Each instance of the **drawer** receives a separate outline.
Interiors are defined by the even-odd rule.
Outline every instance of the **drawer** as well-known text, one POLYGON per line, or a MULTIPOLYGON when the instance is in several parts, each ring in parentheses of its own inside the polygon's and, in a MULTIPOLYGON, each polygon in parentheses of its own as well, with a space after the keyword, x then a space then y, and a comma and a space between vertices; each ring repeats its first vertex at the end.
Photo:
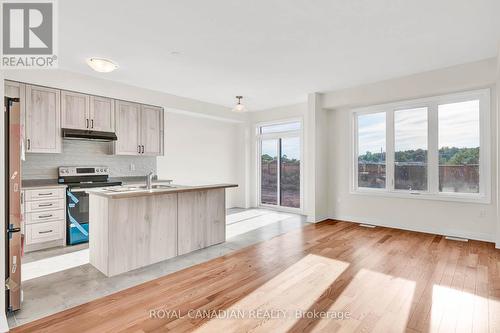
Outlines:
POLYGON ((65 210, 61 209, 62 210, 51 210, 36 212, 32 212, 26 213, 26 224, 31 224, 40 223, 53 220, 65 220, 65 210))
POLYGON ((25 205, 26 212, 35 212, 40 211, 53 210, 64 209, 65 204, 65 200, 63 199, 51 199, 53 200, 48 200, 32 201, 26 202, 25 205))
POLYGON ((65 188, 61 187, 62 188, 53 188, 39 189, 35 189, 25 190, 25 200, 26 202, 31 201, 41 200, 56 199, 64 199, 65 197, 65 188))
POLYGON ((58 220, 60 221, 55 221, 33 224, 26 226, 26 231, 25 236, 27 245, 46 242, 64 238, 63 237, 63 227, 65 222, 62 220, 58 220))

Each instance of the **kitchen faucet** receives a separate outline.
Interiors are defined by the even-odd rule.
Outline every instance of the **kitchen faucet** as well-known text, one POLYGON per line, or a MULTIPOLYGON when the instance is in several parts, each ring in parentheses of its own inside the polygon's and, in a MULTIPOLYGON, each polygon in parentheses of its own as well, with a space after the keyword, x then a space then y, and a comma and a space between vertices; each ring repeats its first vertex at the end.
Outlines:
POLYGON ((146 176, 146 187, 148 190, 152 189, 152 182, 154 171, 150 171, 146 176))

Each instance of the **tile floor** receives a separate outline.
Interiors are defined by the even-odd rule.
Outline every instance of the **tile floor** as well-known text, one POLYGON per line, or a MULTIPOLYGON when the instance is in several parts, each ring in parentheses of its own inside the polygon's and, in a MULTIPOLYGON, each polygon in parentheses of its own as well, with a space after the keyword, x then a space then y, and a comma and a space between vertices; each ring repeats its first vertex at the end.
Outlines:
POLYGON ((87 244, 30 253, 23 258, 23 284, 24 298, 22 309, 7 317, 11 328, 119 291, 130 287, 218 257, 233 251, 271 238, 303 226, 306 222, 305 216, 262 209, 240 209, 236 208, 227 210, 227 239, 225 243, 213 246, 113 277, 108 278, 88 263, 88 248, 87 244))

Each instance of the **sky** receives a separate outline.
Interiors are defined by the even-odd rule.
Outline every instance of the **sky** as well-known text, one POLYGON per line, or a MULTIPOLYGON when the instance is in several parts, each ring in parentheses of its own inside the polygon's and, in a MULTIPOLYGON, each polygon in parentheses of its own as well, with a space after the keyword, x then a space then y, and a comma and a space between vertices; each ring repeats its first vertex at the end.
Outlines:
MULTIPOLYGON (((288 158, 292 159, 294 158, 300 160, 300 141, 299 137, 291 137, 287 138, 282 138, 282 155, 286 155, 288 158)), ((267 154, 273 157, 277 157, 277 139, 273 139, 271 140, 262 140, 262 155, 267 154)))
MULTIPOLYGON (((460 148, 469 147, 479 147, 479 100, 464 102, 440 105, 438 109, 439 129, 439 148, 447 146, 460 148)), ((395 147, 396 151, 412 150, 417 149, 427 149, 427 108, 415 108, 417 109, 401 110, 395 111, 394 115, 395 125, 395 147)), ((386 122, 385 112, 377 113, 358 116, 358 129, 359 137, 358 142, 359 146, 358 150, 360 155, 362 155, 369 151, 373 153, 382 151, 386 152, 385 135, 386 122)))

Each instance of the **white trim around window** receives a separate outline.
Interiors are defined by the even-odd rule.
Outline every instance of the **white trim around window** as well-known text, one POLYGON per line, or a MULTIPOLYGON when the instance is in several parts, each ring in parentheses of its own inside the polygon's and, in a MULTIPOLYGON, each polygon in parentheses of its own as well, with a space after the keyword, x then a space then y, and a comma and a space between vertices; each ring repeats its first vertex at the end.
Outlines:
POLYGON ((350 111, 351 133, 350 193, 362 195, 435 200, 483 203, 491 203, 491 130, 490 115, 491 111, 490 88, 478 90, 393 103, 360 108, 350 111), (463 102, 473 100, 479 100, 479 142, 480 146, 479 165, 479 193, 467 193, 439 192, 439 184, 438 111, 438 105, 463 102), (398 190, 394 189, 394 164, 395 148, 394 111, 419 108, 426 107, 428 111, 427 118, 427 190, 421 191, 398 190), (385 112, 386 126, 386 150, 385 169, 386 175, 385 188, 372 188, 358 187, 358 116, 368 114, 385 112))

